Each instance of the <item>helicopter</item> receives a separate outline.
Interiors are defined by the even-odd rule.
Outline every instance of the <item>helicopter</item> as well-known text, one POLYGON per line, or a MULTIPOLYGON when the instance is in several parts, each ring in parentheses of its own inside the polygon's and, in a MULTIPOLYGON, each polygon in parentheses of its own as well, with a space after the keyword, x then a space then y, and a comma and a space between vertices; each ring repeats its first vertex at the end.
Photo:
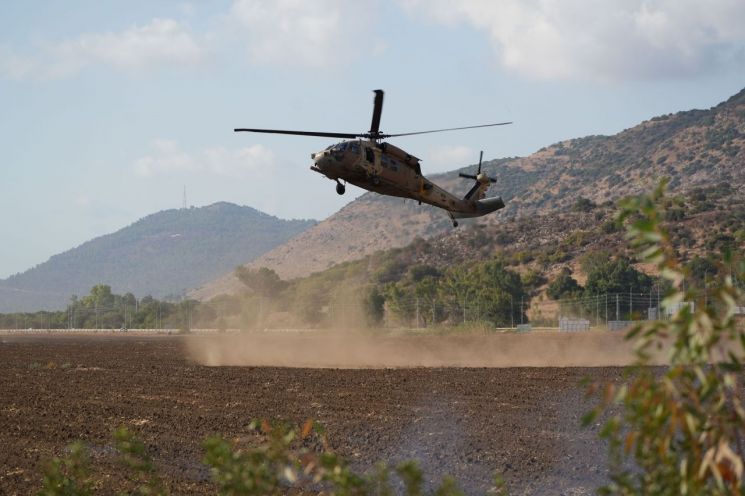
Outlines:
POLYGON ((462 199, 443 189, 425 177, 421 172, 420 159, 393 145, 383 141, 389 138, 504 125, 512 123, 508 122, 395 134, 384 133, 379 130, 384 96, 384 90, 374 90, 373 114, 370 129, 367 133, 344 133, 245 128, 236 128, 233 132, 246 132, 341 138, 346 140, 309 155, 314 162, 310 169, 336 182, 336 192, 342 196, 346 190, 345 183, 350 183, 363 189, 385 195, 413 199, 445 210, 449 215, 454 227, 458 227, 458 218, 480 217, 505 207, 502 197, 486 198, 486 192, 496 180, 482 172, 483 151, 481 151, 477 170, 475 175, 459 173, 460 177, 476 181, 462 199))

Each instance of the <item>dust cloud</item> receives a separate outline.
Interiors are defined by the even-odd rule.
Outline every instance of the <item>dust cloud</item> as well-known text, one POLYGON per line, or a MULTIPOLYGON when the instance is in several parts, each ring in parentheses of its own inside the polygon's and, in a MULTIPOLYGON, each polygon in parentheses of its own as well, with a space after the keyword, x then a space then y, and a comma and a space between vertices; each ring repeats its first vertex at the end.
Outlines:
POLYGON ((629 365, 633 360, 632 345, 625 341, 622 333, 595 332, 573 333, 544 332, 441 335, 378 334, 347 331, 325 331, 287 332, 259 332, 190 337, 187 341, 188 355, 200 364, 211 366, 269 366, 299 368, 330 368, 353 369, 433 367, 588 367, 629 365))

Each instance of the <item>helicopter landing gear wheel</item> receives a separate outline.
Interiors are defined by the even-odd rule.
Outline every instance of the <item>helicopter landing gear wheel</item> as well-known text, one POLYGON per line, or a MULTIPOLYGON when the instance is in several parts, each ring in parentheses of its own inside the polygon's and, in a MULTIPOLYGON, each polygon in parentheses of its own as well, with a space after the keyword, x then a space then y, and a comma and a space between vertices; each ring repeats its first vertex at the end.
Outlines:
POLYGON ((345 185, 337 181, 336 187, 336 191, 338 195, 343 195, 345 192, 345 185))

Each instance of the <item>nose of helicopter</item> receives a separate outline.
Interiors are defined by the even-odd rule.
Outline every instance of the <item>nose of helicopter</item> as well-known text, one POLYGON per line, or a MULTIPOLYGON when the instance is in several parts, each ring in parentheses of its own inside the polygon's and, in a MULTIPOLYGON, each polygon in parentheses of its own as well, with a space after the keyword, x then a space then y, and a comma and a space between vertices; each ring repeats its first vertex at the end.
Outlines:
POLYGON ((325 150, 311 154, 311 158, 314 162, 315 166, 320 169, 327 167, 330 161, 330 157, 328 155, 325 150))

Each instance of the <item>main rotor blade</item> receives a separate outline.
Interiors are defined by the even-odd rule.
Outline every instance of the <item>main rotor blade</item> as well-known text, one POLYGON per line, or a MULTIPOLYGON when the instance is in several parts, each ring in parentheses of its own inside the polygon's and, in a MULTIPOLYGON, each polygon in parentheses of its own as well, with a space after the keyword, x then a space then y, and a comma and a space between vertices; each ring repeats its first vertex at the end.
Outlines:
POLYGON ((464 178, 470 179, 477 180, 477 178, 475 175, 471 175, 462 173, 459 173, 459 177, 464 178))
POLYGON ((233 132, 248 132, 263 133, 278 134, 295 135, 306 136, 329 137, 344 138, 353 139, 359 137, 366 137, 367 134, 340 133, 326 132, 295 131, 287 130, 257 129, 245 128, 236 128, 233 132))
POLYGON ((512 122, 498 122, 494 124, 482 124, 478 126, 452 127, 445 129, 434 129, 431 131, 418 131, 414 133, 385 134, 381 134, 380 136, 382 139, 389 138, 394 138, 398 136, 412 136, 417 134, 440 133, 444 131, 457 131, 460 129, 474 129, 479 127, 505 126, 508 124, 512 124, 512 122))
POLYGON ((450 128, 417 132, 402 133, 396 134, 381 134, 379 138, 383 139, 391 137, 395 137, 415 135, 433 133, 448 131, 468 129, 488 127, 505 125, 512 124, 512 122, 504 122, 500 123, 497 123, 462 127, 450 128))
POLYGON ((478 167, 478 173, 476 174, 480 174, 481 172, 483 155, 483 151, 484 150, 480 151, 480 157, 478 167))
POLYGON ((382 110, 384 94, 383 90, 377 89, 379 90, 374 90, 375 95, 374 100, 374 106, 371 124, 371 127, 369 133, 371 135, 377 135, 379 132, 379 128, 382 110))

